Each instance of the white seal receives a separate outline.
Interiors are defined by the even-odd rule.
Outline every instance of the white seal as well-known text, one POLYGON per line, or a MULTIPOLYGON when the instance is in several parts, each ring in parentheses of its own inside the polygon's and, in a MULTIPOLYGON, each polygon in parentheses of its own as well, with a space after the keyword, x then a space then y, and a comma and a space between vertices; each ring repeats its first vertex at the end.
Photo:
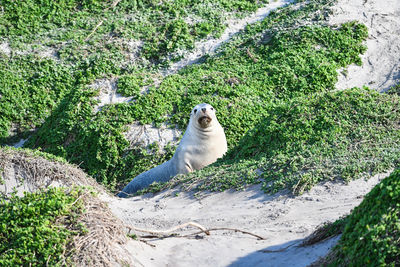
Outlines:
POLYGON ((225 133, 216 116, 215 109, 209 104, 203 103, 195 106, 192 110, 187 128, 184 135, 177 148, 173 157, 168 161, 135 177, 118 195, 120 197, 128 197, 129 195, 149 186, 152 182, 166 182, 174 176, 178 174, 185 174, 202 168, 214 162, 225 154, 227 150, 227 143, 225 133))

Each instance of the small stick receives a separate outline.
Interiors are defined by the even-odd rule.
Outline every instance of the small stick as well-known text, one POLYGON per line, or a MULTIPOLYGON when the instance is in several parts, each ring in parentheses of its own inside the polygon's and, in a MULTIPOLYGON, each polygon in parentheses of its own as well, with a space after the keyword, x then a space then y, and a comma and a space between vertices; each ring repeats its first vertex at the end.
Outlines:
POLYGON ((169 233, 185 227, 190 225, 198 228, 202 231, 199 233, 205 233, 206 235, 210 235, 209 230, 208 230, 199 224, 194 222, 188 222, 174 227, 170 229, 161 231, 153 230, 148 230, 127 225, 125 226, 131 230, 142 232, 144 232, 157 235, 170 235, 169 233))
POLYGON ((95 26, 95 27, 87 37, 85 40, 85 42, 89 40, 90 38, 99 27, 103 24, 104 20, 102 20, 102 21, 95 26))
POLYGON ((258 62, 258 59, 251 53, 249 48, 248 47, 246 51, 248 56, 256 63, 258 62))
MULTIPOLYGON (((249 232, 238 229, 232 228, 220 227, 222 228, 215 228, 207 229, 208 232, 213 231, 228 230, 237 232, 241 232, 241 233, 250 235, 255 237, 259 240, 265 240, 267 239, 256 234, 249 232)), ((202 232, 197 232, 190 235, 196 235, 202 232)))
MULTIPOLYGON (((104 20, 103 18, 103 20, 99 22, 91 32, 86 38, 84 41, 85 41, 85 42, 89 40, 90 38, 101 25, 103 24, 104 20)), ((116 6, 121 0, 117 0, 113 2, 111 6, 112 8, 116 6)), ((105 11, 106 11, 110 8, 109 7, 104 10, 105 11)))
POLYGON ((149 245, 149 246, 154 248, 155 247, 157 246, 153 244, 152 244, 147 241, 140 238, 139 237, 138 241, 142 242, 147 245, 149 245))

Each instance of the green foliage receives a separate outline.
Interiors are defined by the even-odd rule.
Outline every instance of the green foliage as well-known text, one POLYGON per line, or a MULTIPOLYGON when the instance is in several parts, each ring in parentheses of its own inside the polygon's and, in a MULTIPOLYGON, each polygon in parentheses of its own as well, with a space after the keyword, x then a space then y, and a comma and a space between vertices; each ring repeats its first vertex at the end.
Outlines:
POLYGON ((394 167, 400 163, 400 130, 398 126, 400 122, 400 97, 386 94, 380 94, 373 90, 353 88, 345 91, 327 92, 309 95, 279 102, 268 107, 268 115, 264 116, 240 141, 237 146, 230 150, 224 159, 211 166, 186 176, 185 184, 199 182, 198 189, 221 190, 229 188, 242 189, 244 185, 262 182, 264 190, 271 193, 284 188, 290 188, 294 194, 300 194, 322 180, 343 179, 347 181, 356 177, 372 175, 394 167))
POLYGON ((0 265, 5 266, 19 266, 38 265, 43 266, 47 265, 56 266, 61 265, 66 260, 66 248, 68 243, 74 235, 80 234, 84 230, 80 225, 73 225, 78 215, 83 212, 83 204, 79 197, 83 191, 77 187, 69 192, 64 189, 51 188, 47 190, 34 193, 25 193, 23 197, 13 196, 9 200, 0 199, 0 265))
POLYGON ((125 50, 121 46, 121 40, 140 40, 144 42, 141 54, 145 57, 154 61, 164 61, 167 55, 180 49, 182 50, 193 49, 194 41, 210 36, 217 36, 226 28, 224 21, 231 17, 238 16, 254 11, 267 1, 238 0, 232 1, 221 0, 213 1, 197 1, 193 0, 173 1, 163 1, 159 2, 151 0, 135 1, 120 1, 114 6, 112 1, 87 0, 83 1, 69 0, 56 1, 46 0, 31 0, 23 1, 1 0, 0 5, 3 9, 0 18, 0 37, 7 38, 13 47, 23 47, 27 44, 37 44, 62 47, 61 50, 68 51, 69 55, 63 54, 72 62, 78 57, 85 57, 92 53, 100 54, 102 50, 110 50, 114 48, 125 50))
POLYGON ((400 83, 390 88, 387 92, 387 93, 392 95, 396 95, 400 96, 400 83))
POLYGON ((236 149, 232 150, 228 158, 246 158, 253 157, 259 161, 258 166, 263 172, 262 176, 265 180, 264 186, 267 190, 270 186, 274 190, 288 186, 296 193, 300 193, 322 180, 328 179, 341 178, 347 181, 364 173, 373 174, 395 166, 400 156, 400 147, 397 141, 400 137, 400 131, 398 125, 400 121, 400 98, 378 93, 372 90, 355 88, 345 91, 312 95, 284 102, 271 109, 269 114, 261 120, 257 127, 247 133, 245 137, 241 140, 236 149))
POLYGON ((2 15, 0 18, 0 36, 16 36, 20 37, 26 35, 33 35, 53 29, 58 29, 63 27, 67 27, 78 22, 82 28, 84 25, 79 19, 90 14, 94 15, 98 15, 105 6, 104 1, 88 0, 83 1, 65 0, 57 1, 39 0, 15 1, 11 0, 0 0, 0 6, 2 6, 2 15))
MULTIPOLYGON (((202 64, 193 65, 184 69, 179 73, 164 78, 159 85, 150 85, 155 81, 153 74, 137 67, 130 69, 119 68, 114 58, 106 55, 89 56, 90 60, 76 63, 73 68, 74 88, 68 92, 38 130, 27 142, 25 146, 41 149, 46 152, 61 156, 82 167, 99 181, 112 187, 117 183, 129 180, 142 171, 167 159, 172 153, 161 156, 157 153, 149 157, 129 149, 129 144, 123 135, 126 125, 138 121, 144 123, 157 125, 166 122, 184 129, 188 121, 190 110, 196 103, 207 102, 216 107, 219 119, 225 129, 230 150, 234 148, 247 131, 257 126, 258 122, 269 114, 278 103, 309 94, 328 91, 333 88, 337 78, 337 69, 353 62, 359 62, 359 56, 366 48, 361 44, 367 35, 365 26, 352 22, 337 28, 322 26, 310 26, 292 27, 299 18, 314 17, 313 12, 320 10, 319 5, 305 5, 298 9, 285 8, 271 15, 266 21, 249 27, 215 56, 207 58, 202 64), (106 106, 99 112, 93 112, 95 90, 85 87, 89 82, 105 75, 115 75, 119 78, 117 82, 118 92, 128 96, 134 96, 135 102, 106 106), (288 28, 276 30, 273 28, 281 23, 283 18, 288 28), (140 90, 144 85, 149 85, 147 92, 141 95, 140 90), (145 157, 146 161, 140 161, 139 157, 145 157)), ((242 170, 241 163, 229 164, 226 180, 222 186, 212 185, 216 188, 240 187, 245 184, 257 182, 254 168, 250 171, 242 170)), ((246 167, 254 163, 245 162, 246 167)))
POLYGON ((8 136, 11 125, 13 124, 18 127, 15 131, 19 133, 35 127, 47 117, 52 109, 55 108, 66 92, 73 90, 73 86, 74 82, 70 68, 66 68, 56 64, 53 60, 47 59, 41 59, 34 56, 15 56, 11 60, 0 53, 0 138, 4 138, 8 136))
POLYGON ((141 88, 147 85, 153 84, 153 80, 149 74, 144 72, 138 72, 136 73, 131 75, 127 75, 121 76, 119 77, 117 87, 118 85, 117 93, 119 93, 125 96, 133 96, 134 99, 136 99, 140 96, 141 88))
POLYGON ((398 266, 400 263, 400 170, 398 169, 380 183, 368 194, 360 205, 354 209, 349 218, 340 241, 334 250, 336 254, 331 265, 350 266, 398 266))

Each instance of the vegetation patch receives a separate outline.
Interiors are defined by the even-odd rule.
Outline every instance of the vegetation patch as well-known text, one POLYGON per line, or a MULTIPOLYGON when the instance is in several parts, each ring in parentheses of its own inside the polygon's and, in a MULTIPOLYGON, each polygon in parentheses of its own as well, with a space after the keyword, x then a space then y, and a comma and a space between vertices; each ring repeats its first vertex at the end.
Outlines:
POLYGON ((366 196, 362 203, 357 207, 353 211, 348 217, 346 225, 342 236, 338 244, 326 260, 323 266, 361 266, 365 265, 382 266, 396 266, 400 264, 400 170, 395 170, 390 176, 386 178, 380 183, 369 193, 366 196))
MULTIPOLYGON (((34 92, 39 96, 50 92, 44 104, 25 94, 10 104, 3 96, 0 101, 8 112, 0 118, 8 131, 3 133, 3 143, 9 143, 24 135, 30 127, 39 127, 24 145, 62 157, 80 166, 98 181, 113 189, 120 188, 138 174, 167 160, 172 156, 174 148, 170 146, 164 154, 154 145, 147 150, 132 146, 123 134, 129 124, 136 122, 158 126, 163 123, 185 129, 193 105, 206 101, 216 107, 218 117, 226 132, 229 148, 229 154, 213 166, 180 179, 194 179, 193 182, 202 181, 198 189, 222 190, 228 188, 241 188, 248 184, 263 182, 263 188, 269 192, 289 187, 294 193, 300 193, 322 180, 340 178, 345 180, 361 175, 374 173, 391 167, 397 162, 398 148, 394 141, 398 136, 396 116, 398 112, 398 97, 388 99, 387 95, 378 95, 366 89, 353 89, 343 93, 329 93, 334 87, 337 80, 337 70, 352 63, 361 64, 359 56, 366 49, 362 42, 368 37, 365 25, 352 22, 335 27, 325 25, 324 20, 329 13, 330 1, 321 0, 310 2, 299 1, 296 7, 292 5, 273 12, 264 20, 249 26, 221 48, 216 55, 204 58, 202 63, 184 68, 179 73, 159 79, 156 71, 144 65, 121 65, 124 56, 121 48, 104 45, 101 52, 79 53, 70 65, 67 56, 79 50, 59 50, 60 59, 30 58, 25 55, 11 57, 11 71, 4 66, 3 94, 8 98, 7 89, 20 85, 28 92, 34 92), (132 102, 105 106, 97 113, 94 109, 99 91, 87 85, 98 79, 112 76, 117 82, 117 92, 134 98, 132 102), (21 114, 24 109, 33 110, 31 118, 27 120, 21 114), (10 129, 17 129, 18 135, 12 139, 9 135, 10 129), (18 67, 20 62, 25 62, 26 74, 18 67), (13 76, 14 71, 26 76, 13 76), (310 27, 308 21, 314 21, 310 27), (380 106, 376 111, 374 105, 380 106)), ((118 13, 134 7, 121 2, 113 10, 118 13)), ((172 10, 152 3, 152 8, 166 14, 172 10)), ((245 8, 238 5, 236 9, 251 11, 249 5, 245 8)), ((95 38, 103 31, 99 29, 91 36, 95 38)), ((179 32, 185 35, 186 30, 182 28, 179 32)), ((83 8, 101 8, 94 5, 83 8)), ((10 58, 3 55, 4 63, 10 58)), ((176 2, 163 2, 166 6, 176 2)), ((101 26, 108 25, 108 19, 101 26)))
POLYGON ((400 146, 398 142, 400 135, 400 106, 399 97, 395 95, 381 94, 367 88, 362 89, 354 88, 349 90, 314 94, 284 101, 270 107, 268 115, 261 119, 258 124, 241 139, 236 147, 230 150, 226 156, 215 164, 204 169, 182 177, 178 177, 169 184, 184 183, 186 188, 192 188, 214 190, 223 190, 229 188, 235 188, 240 189, 247 184, 262 183, 264 190, 271 192, 286 188, 290 189, 294 194, 300 194, 320 181, 338 179, 348 181, 356 177, 372 175, 397 166, 400 156, 400 146))
POLYGON ((220 35, 226 27, 226 19, 240 17, 253 12, 268 1, 260 1, 242 0, 228 1, 224 0, 210 1, 181 0, 175 1, 156 1, 152 0, 130 1, 108 1, 92 0, 82 1, 70 0, 66 1, 36 0, 21 1, 3 0, 0 3, 2 14, 0 18, 0 37, 10 42, 11 47, 23 49, 31 46, 38 47, 42 46, 55 47, 62 59, 72 63, 77 60, 102 52, 109 52, 117 50, 121 53, 128 52, 130 44, 137 42, 141 43, 139 52, 142 57, 157 63, 169 61, 167 56, 177 52, 192 49, 196 40, 220 35))
POLYGON ((14 126, 13 132, 22 133, 39 125, 48 116, 52 109, 56 107, 60 99, 62 99, 66 92, 72 90, 74 83, 71 70, 56 64, 55 60, 45 59, 40 59, 34 56, 16 56, 10 59, 3 54, 0 54, 0 134, 0 140, 5 140, 9 135, 10 128, 14 126))
POLYGON ((0 197, 0 265, 5 266, 27 266, 31 265, 48 266, 61 266, 70 265, 85 266, 89 265, 104 266, 109 266, 117 264, 128 265, 132 264, 132 260, 128 252, 120 247, 127 242, 124 224, 113 216, 107 205, 96 197, 91 189, 80 187, 67 188, 48 188, 32 193, 25 193, 23 197, 13 195, 8 198, 0 197))
POLYGON ((122 246, 127 242, 124 224, 114 217, 107 205, 97 197, 96 192, 107 193, 95 181, 81 170, 50 154, 25 149, 1 148, 0 153, 0 239, 3 245, 0 249, 0 262, 1 266, 27 265, 31 264, 56 266, 61 265, 88 266, 86 265, 109 266, 117 264, 126 265, 132 264, 130 255, 122 246), (52 183, 64 186, 60 188, 48 187, 52 183), (23 197, 20 189, 28 189, 34 192, 25 192, 23 197), (21 187, 12 178, 17 178, 18 182, 26 185, 21 187), (14 186, 19 187, 13 190, 14 186))
POLYGON ((34 151, 26 149, 17 149, 10 147, 1 147, 0 152, 0 195, 6 198, 10 197, 14 192, 21 196, 24 190, 28 190, 32 192, 36 190, 46 188, 53 183, 67 187, 82 186, 90 186, 103 193, 104 189, 92 178, 80 169, 66 162, 66 160, 60 157, 57 157, 51 154, 41 152, 36 150, 34 151))
POLYGON ((0 264, 4 266, 27 265, 50 265, 54 266, 67 264, 69 261, 68 256, 71 252, 68 248, 68 244, 75 235, 79 235, 85 233, 85 226, 77 224, 77 218, 83 211, 83 204, 80 198, 83 192, 81 189, 74 189, 68 192, 63 189, 50 188, 49 190, 35 193, 27 193, 22 197, 12 196, 9 200, 1 199, 0 206, 0 264))
POLYGON ((227 156, 234 159, 252 157, 256 158, 258 162, 258 168, 264 173, 260 176, 265 179, 264 189, 272 188, 277 189, 288 186, 296 193, 301 193, 321 180, 340 178, 346 181, 362 175, 372 175, 394 167, 399 163, 400 147, 397 141, 400 137, 400 105, 399 98, 384 94, 380 94, 372 90, 355 88, 339 92, 332 92, 313 95, 285 102, 271 110, 270 114, 261 120, 257 126, 246 134, 237 147, 227 156))
MULTIPOLYGON (((255 127, 262 118, 268 115, 270 111, 277 103, 305 95, 327 91, 333 88, 336 81, 337 74, 336 70, 353 62, 359 63, 359 54, 365 50, 362 42, 367 36, 366 27, 356 23, 349 23, 336 28, 321 25, 293 27, 299 19, 312 18, 321 11, 318 5, 305 5, 297 9, 288 7, 279 12, 274 13, 264 21, 251 26, 217 54, 201 64, 188 67, 177 74, 164 78, 158 86, 150 86, 145 94, 137 92, 139 87, 152 81, 138 74, 123 74, 117 82, 118 90, 125 95, 133 95, 136 99, 131 103, 105 106, 99 113, 93 113, 95 90, 82 86, 78 86, 64 97, 36 133, 31 137, 26 145, 33 148, 40 148, 44 151, 58 155, 80 165, 99 181, 112 187, 119 183, 125 183, 144 170, 160 163, 169 158, 156 156, 151 162, 133 162, 132 160, 143 156, 130 146, 122 133, 127 125, 136 121, 158 125, 164 122, 185 129, 191 108, 199 102, 208 102, 217 108, 219 119, 225 129, 230 149, 234 149, 246 132, 255 127), (134 172, 125 175, 126 166, 137 166, 134 172), (276 29, 284 17, 287 28, 276 29)), ((97 61, 93 61, 93 66, 79 73, 78 81, 82 84, 85 78, 97 75, 110 72, 101 67, 97 61)))

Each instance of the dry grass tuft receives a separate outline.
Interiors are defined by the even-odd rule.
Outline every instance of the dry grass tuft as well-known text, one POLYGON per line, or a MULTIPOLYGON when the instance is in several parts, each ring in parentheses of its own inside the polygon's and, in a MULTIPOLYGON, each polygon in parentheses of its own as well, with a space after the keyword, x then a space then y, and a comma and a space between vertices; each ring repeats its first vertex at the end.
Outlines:
POLYGON ((343 232, 346 221, 347 223, 346 217, 344 217, 334 222, 326 223, 325 223, 318 227, 311 235, 304 239, 300 246, 310 246, 324 241, 335 236, 339 235, 343 232))
POLYGON ((132 265, 132 260, 129 252, 123 247, 127 242, 127 237, 125 228, 123 222, 113 216, 106 203, 89 193, 84 195, 82 199, 85 204, 85 212, 78 218, 78 222, 84 225, 87 230, 87 234, 75 236, 68 249, 71 252, 68 256, 76 266, 99 266, 132 265))
POLYGON ((104 192, 105 191, 97 182, 78 167, 70 164, 52 159, 50 160, 36 154, 38 153, 28 150, 19 150, 3 147, 5 148, 0 148, 0 194, 7 195, 11 194, 13 191, 17 191, 21 196, 24 191, 33 192, 41 188, 46 188, 50 186, 60 186, 71 187, 75 185, 82 186, 90 186, 100 192, 104 192))

